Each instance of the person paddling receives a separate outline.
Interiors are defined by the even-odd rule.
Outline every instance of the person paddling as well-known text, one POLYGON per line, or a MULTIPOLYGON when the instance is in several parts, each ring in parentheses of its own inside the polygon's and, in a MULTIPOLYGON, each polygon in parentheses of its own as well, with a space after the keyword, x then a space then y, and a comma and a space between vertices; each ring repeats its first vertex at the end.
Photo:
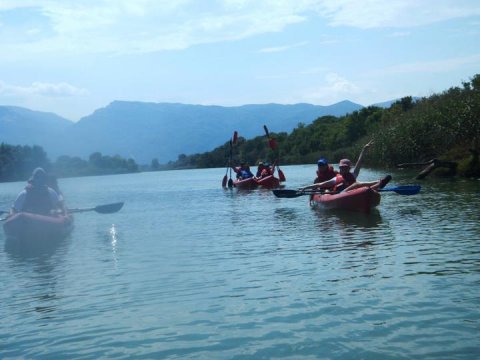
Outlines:
POLYGON ((312 189, 331 189, 335 192, 347 191, 355 189, 361 187, 369 187, 375 190, 383 188, 391 179, 391 175, 388 175, 381 179, 376 181, 368 182, 358 182, 356 179, 355 172, 350 172, 352 165, 351 161, 348 159, 342 159, 339 163, 339 171, 334 178, 329 180, 300 188, 298 189, 301 191, 312 189))
POLYGON ((47 186, 48 177, 44 169, 39 167, 34 170, 24 190, 19 193, 12 207, 12 213, 26 212, 43 215, 50 215, 56 212, 66 213, 66 211, 59 196, 56 191, 47 186))
POLYGON ((271 164, 267 162, 259 162, 256 175, 256 179, 257 177, 258 179, 273 175, 276 164, 276 161, 273 165, 269 165, 271 164))
POLYGON ((317 176, 313 182, 314 183, 318 183, 323 182, 329 180, 333 178, 338 174, 328 162, 327 158, 321 157, 317 162, 317 169, 316 174, 317 176))
POLYGON ((306 186, 299 189, 300 191, 314 189, 321 189, 332 190, 336 192, 352 190, 352 189, 365 186, 370 187, 376 190, 382 188, 391 180, 391 176, 389 175, 380 180, 371 182, 358 182, 357 179, 359 175, 362 164, 365 151, 373 144, 373 140, 371 140, 362 148, 354 168, 354 172, 350 172, 353 163, 348 159, 342 159, 339 163, 339 171, 334 171, 332 167, 328 165, 328 161, 324 158, 321 158, 317 163, 318 168, 317 173, 317 177, 314 181, 313 185, 306 186))
POLYGON ((232 169, 235 171, 237 179, 245 179, 249 178, 254 177, 254 175, 251 171, 249 166, 244 162, 241 162, 239 167, 233 167, 232 165, 232 169))

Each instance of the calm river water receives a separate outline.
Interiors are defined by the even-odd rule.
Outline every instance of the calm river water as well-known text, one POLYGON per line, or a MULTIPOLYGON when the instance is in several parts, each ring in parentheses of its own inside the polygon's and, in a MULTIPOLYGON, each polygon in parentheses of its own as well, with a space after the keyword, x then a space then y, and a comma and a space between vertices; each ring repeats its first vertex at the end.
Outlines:
MULTIPOLYGON (((75 216, 76 229, 64 241, 46 249, 17 249, 0 233, 0 359, 52 359, 373 359, 480 359, 480 238, 479 181, 425 180, 421 193, 412 197, 383 192, 379 209, 369 215, 314 210, 308 206, 306 197, 279 200, 269 191, 239 192, 220 188, 225 169, 203 169, 112 176, 59 179, 69 207, 82 208, 125 200, 124 208, 115 214, 80 213, 75 216)), ((310 183, 314 177, 315 165, 281 167, 287 178, 286 188, 293 188, 310 183)), ((0 184, 0 209, 7 209, 24 183, 0 184)), ((415 184, 414 173, 394 172, 391 185, 415 184)), ((377 179, 385 174, 364 169, 359 177, 363 180, 377 179)))

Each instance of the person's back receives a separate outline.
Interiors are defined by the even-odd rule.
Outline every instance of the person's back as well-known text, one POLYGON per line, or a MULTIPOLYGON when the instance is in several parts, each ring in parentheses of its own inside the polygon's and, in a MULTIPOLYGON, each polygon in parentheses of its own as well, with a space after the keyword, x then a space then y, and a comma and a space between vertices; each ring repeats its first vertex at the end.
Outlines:
POLYGON ((52 211, 61 207, 58 194, 52 189, 47 186, 47 176, 45 172, 41 167, 34 170, 28 184, 22 192, 17 197, 13 206, 13 212, 28 212, 43 215, 48 215, 52 213, 52 211))
POLYGON ((50 192, 48 186, 34 186, 30 184, 25 188, 26 194, 25 202, 22 207, 21 211, 39 214, 48 215, 54 207, 50 197, 50 192))
POLYGON ((241 169, 240 172, 240 178, 243 179, 247 179, 253 177, 253 175, 248 168, 246 169, 241 169))

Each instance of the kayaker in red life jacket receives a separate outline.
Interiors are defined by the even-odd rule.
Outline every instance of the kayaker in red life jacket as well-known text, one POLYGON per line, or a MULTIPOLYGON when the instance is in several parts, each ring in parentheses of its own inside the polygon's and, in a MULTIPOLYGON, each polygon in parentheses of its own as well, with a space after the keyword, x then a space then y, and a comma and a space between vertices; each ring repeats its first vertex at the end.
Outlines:
POLYGON ((44 215, 49 215, 55 212, 60 212, 64 214, 67 213, 58 194, 54 190, 47 186, 48 177, 43 168, 37 168, 33 171, 32 176, 29 180, 27 185, 23 191, 19 193, 12 208, 12 213, 26 212, 44 215))
POLYGON ((256 175, 256 178, 263 178, 268 176, 273 175, 275 166, 275 164, 273 165, 268 164, 270 163, 259 162, 256 175))
POLYGON ((332 190, 338 192, 345 190, 347 191, 356 188, 366 186, 376 189, 382 188, 391 180, 391 176, 389 175, 382 179, 377 181, 361 183, 356 180, 359 174, 361 167, 365 150, 366 150, 373 144, 373 140, 364 145, 360 153, 353 172, 350 172, 352 165, 351 161, 348 159, 342 159, 339 163, 339 172, 334 171, 332 172, 328 171, 328 163, 323 157, 317 163, 319 170, 317 170, 317 178, 313 184, 305 187, 299 188, 299 190, 322 189, 332 190), (325 179, 333 174, 331 178, 321 181, 319 174, 320 167, 325 167, 326 169, 322 173, 325 179))
POLYGON ((358 182, 356 179, 355 172, 350 172, 351 167, 352 165, 350 159, 342 159, 339 163, 339 171, 334 178, 320 183, 316 183, 312 185, 301 188, 298 190, 317 189, 326 189, 333 188, 333 192, 349 191, 361 187, 369 187, 375 190, 383 188, 391 179, 391 175, 388 175, 382 179, 376 181, 368 182, 358 182))
POLYGON ((322 157, 317 162, 317 169, 316 174, 317 176, 313 182, 314 183, 319 183, 324 182, 333 178, 337 175, 337 173, 333 168, 330 164, 329 166, 327 159, 326 159, 322 157))

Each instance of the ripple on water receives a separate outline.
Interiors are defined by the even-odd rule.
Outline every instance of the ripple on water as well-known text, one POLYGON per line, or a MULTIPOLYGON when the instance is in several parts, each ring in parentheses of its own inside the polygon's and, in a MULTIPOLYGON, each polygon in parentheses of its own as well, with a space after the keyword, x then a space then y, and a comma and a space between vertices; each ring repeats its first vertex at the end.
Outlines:
MULTIPOLYGON (((478 287, 480 283, 478 209, 478 189, 450 192, 438 185, 424 184, 421 194, 407 197, 391 193, 383 195, 380 207, 369 215, 314 210, 302 199, 277 199, 269 192, 240 192, 218 188, 225 169, 210 169, 185 172, 163 172, 109 177, 73 179, 66 191, 78 207, 124 200, 126 205, 117 214, 80 213, 76 218, 76 228, 68 239, 46 253, 28 254, 17 252, 5 245, 0 255, 0 266, 8 276, 2 278, 0 338, 4 358, 124 358, 241 359, 264 358, 317 359, 470 359, 478 357, 478 287)), ((292 188, 311 176, 309 167, 285 167, 292 188)), ((367 170, 361 176, 378 178, 378 174, 367 170)), ((394 179, 403 179, 400 172, 394 179)))

